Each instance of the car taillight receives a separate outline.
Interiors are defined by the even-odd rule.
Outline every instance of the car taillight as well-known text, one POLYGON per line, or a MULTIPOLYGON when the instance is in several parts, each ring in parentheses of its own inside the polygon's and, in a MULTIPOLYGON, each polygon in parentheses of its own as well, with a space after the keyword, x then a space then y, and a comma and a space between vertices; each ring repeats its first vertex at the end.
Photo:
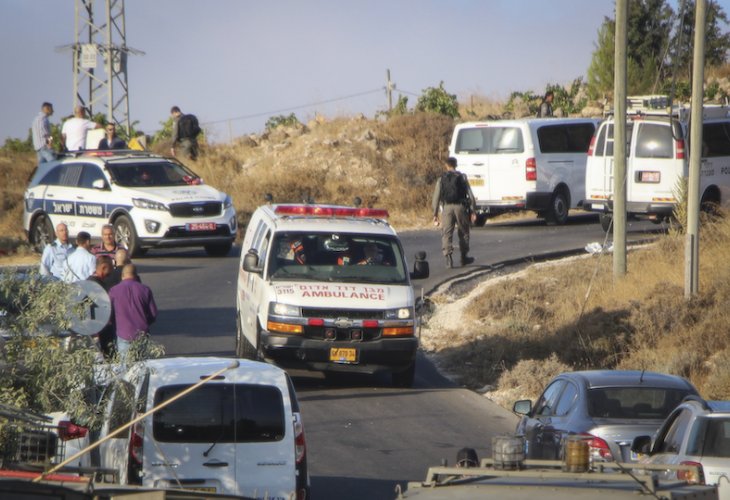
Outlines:
POLYGON ((131 430, 129 449, 130 458, 138 465, 142 465, 143 461, 144 428, 140 421, 132 426, 132 432, 131 430))
POLYGON ((295 413, 294 420, 295 451, 295 459, 297 464, 301 463, 305 459, 306 455, 306 444, 304 430, 300 415, 295 413))
POLYGON ((536 162, 536 158, 528 158, 526 161, 526 181, 537 181, 536 162))
POLYGON ((60 421, 58 424, 58 433, 60 440, 65 441, 81 438, 86 436, 88 432, 88 428, 74 424, 73 422, 67 421, 60 421))
POLYGON ((587 156, 593 156, 596 142, 596 136, 594 135, 591 139, 588 151, 587 156))
POLYGON ((588 434, 586 434, 589 448, 589 456, 592 461, 613 461, 614 459, 608 444, 605 440, 599 437, 588 434))
POLYGON ((704 484, 704 475, 702 466, 699 462, 691 461, 682 461, 679 465, 693 466, 697 469, 693 469, 677 470, 677 478, 690 484, 704 484))
POLYGON ((684 159, 685 157, 685 144, 684 140, 678 139, 680 140, 675 140, 676 152, 676 158, 674 159, 684 159))

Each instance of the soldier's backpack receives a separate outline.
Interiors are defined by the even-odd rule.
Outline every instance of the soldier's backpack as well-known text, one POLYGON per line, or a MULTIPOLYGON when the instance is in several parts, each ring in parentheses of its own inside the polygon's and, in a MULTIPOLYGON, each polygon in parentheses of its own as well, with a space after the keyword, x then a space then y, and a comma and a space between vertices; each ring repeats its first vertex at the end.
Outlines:
POLYGON ((441 200, 446 204, 454 204, 466 201, 467 193, 464 179, 462 174, 458 172, 445 172, 441 178, 441 200))
POLYGON ((179 119, 178 123, 179 139, 195 139, 201 132, 199 125, 198 120, 196 116, 192 114, 183 114, 179 119))

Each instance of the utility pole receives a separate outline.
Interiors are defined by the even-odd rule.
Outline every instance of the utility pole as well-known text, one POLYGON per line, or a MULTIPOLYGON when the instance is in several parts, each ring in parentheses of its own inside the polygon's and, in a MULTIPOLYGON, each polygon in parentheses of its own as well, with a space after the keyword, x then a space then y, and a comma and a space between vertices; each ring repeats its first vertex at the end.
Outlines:
POLYGON ((689 299, 698 292, 699 278, 699 235, 700 179, 702 140, 704 81, 704 62, 706 10, 706 0, 697 0, 695 7, 695 23, 692 86, 690 126, 690 149, 689 174, 687 196, 687 227, 685 253, 685 298, 689 299))
POLYGON ((614 92, 614 185, 613 216, 613 273, 615 279, 625 276, 627 270, 626 223, 627 219, 626 206, 626 146, 627 72, 627 34, 628 0, 616 0, 615 55, 614 92))
POLYGON ((386 78, 386 92, 388 100, 388 112, 391 113, 392 111, 392 92, 395 88, 395 83, 391 81, 390 70, 391 69, 387 69, 386 78))
POLYGON ((142 51, 130 48, 126 43, 126 34, 124 0, 75 0, 75 39, 73 44, 61 48, 73 50, 73 106, 85 106, 91 116, 103 110, 109 122, 124 128, 129 136, 130 127, 127 67, 127 57, 129 53, 143 55, 142 51), (104 15, 95 17, 94 3, 103 3, 105 8, 104 15))

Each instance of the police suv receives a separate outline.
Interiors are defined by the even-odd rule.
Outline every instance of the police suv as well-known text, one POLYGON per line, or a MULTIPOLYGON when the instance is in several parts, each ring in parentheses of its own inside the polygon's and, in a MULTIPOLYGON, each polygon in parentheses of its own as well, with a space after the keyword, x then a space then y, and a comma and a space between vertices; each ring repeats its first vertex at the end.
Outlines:
POLYGON ((149 248, 195 246, 203 246, 210 256, 224 256, 228 254, 236 235, 236 214, 230 196, 204 184, 201 178, 176 160, 145 152, 125 151, 88 151, 68 154, 55 161, 40 164, 35 170, 24 196, 24 228, 31 244, 40 250, 54 239, 54 229, 58 223, 67 223, 71 239, 80 231, 85 231, 99 239, 104 224, 114 225, 116 241, 127 247, 132 255, 139 255, 149 248))
POLYGON ((429 271, 424 252, 417 254, 413 272, 409 274, 400 239, 386 220, 387 211, 378 209, 324 205, 294 205, 264 205, 255 211, 245 233, 236 294, 237 322, 236 352, 239 357, 270 360, 284 367, 299 367, 316 370, 370 373, 390 372, 395 386, 409 387, 413 384, 418 343, 414 292, 410 280, 428 278, 429 271))

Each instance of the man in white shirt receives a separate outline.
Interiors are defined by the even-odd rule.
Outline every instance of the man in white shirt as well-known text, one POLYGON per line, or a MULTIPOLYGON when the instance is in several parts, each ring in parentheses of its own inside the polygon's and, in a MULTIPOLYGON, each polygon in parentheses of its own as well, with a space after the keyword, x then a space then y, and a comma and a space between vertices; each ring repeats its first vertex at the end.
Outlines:
POLYGON ((63 123, 62 130, 62 139, 67 151, 76 151, 85 149, 87 132, 92 129, 101 128, 101 125, 87 119, 85 109, 81 106, 77 106, 74 110, 74 117, 67 120, 63 123))
POLYGON ((89 232, 81 231, 76 238, 77 247, 75 251, 68 256, 65 267, 63 281, 70 283, 86 279, 96 271, 96 257, 90 252, 91 242, 91 238, 89 232))
POLYGON ((74 250, 73 245, 68 242, 68 229, 65 223, 59 223, 56 227, 55 233, 57 237, 55 241, 45 246, 41 259, 40 270, 40 275, 49 276, 61 280, 64 276, 66 261, 68 257, 74 250))

